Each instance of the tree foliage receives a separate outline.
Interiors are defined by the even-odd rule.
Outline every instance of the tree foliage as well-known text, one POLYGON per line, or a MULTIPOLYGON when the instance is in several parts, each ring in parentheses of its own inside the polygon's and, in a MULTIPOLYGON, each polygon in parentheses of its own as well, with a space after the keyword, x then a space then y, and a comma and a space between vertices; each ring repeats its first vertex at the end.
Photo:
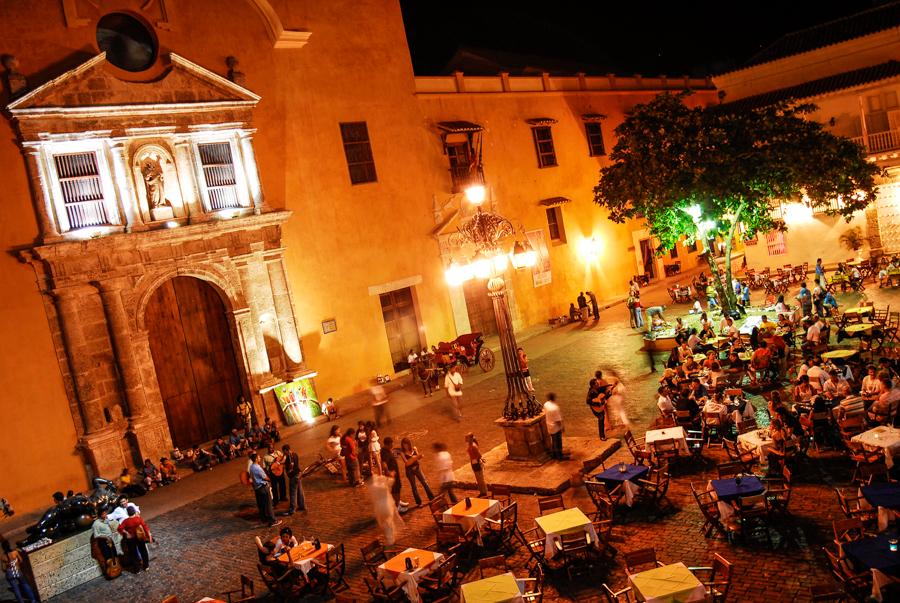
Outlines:
MULTIPOLYGON (((613 164, 601 170, 600 180, 594 191, 594 202, 607 209, 612 220, 620 223, 633 218, 645 218, 651 234, 660 241, 659 253, 672 248, 682 236, 692 241, 703 236, 721 236, 726 244, 725 268, 730 283, 731 242, 739 224, 743 224, 745 237, 787 227, 772 215, 769 208, 777 201, 804 201, 815 209, 847 218, 874 200, 877 166, 867 161, 863 149, 851 140, 833 135, 819 123, 807 118, 815 106, 779 104, 751 110, 733 111, 726 105, 688 107, 685 94, 660 94, 648 103, 635 106, 616 129, 617 142, 610 156, 613 164), (693 205, 700 208, 700 218, 690 213, 693 205)), ((707 254, 713 274, 718 273, 711 254, 707 254)), ((724 299, 732 299, 728 287, 724 299)))

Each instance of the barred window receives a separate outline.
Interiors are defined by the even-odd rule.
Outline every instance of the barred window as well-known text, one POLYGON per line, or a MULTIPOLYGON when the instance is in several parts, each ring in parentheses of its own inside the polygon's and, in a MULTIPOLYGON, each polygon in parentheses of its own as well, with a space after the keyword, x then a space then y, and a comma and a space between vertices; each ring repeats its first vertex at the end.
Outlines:
POLYGON ((538 161, 539 168, 552 167, 558 165, 553 141, 551 127, 547 126, 541 126, 532 128, 534 143, 538 161))
POLYGON ((378 181, 366 123, 367 122, 349 122, 340 124, 341 135, 352 185, 378 181))
POLYGON ((773 231, 766 234, 766 239, 768 254, 769 256, 778 255, 782 255, 786 253, 786 248, 784 236, 784 233, 780 231, 773 231))
POLYGON ((585 128, 589 150, 589 156, 593 157, 606 155, 602 132, 601 123, 597 122, 585 122, 585 128))
POLYGON ((240 207, 236 190, 235 168, 230 144, 225 142, 199 144, 198 149, 211 210, 240 207))
POLYGON ((96 152, 84 152, 54 155, 54 160, 59 184, 62 192, 65 210, 70 230, 91 226, 106 225, 110 224, 105 205, 104 193, 98 167, 96 152))

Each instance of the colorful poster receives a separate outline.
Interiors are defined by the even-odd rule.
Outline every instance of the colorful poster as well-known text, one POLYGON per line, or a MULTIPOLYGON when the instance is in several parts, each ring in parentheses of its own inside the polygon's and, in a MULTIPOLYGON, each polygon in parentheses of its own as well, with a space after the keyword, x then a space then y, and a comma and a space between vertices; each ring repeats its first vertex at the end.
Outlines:
POLYGON ((549 252, 545 239, 543 230, 532 230, 525 233, 529 243, 537 255, 537 260, 535 264, 532 268, 533 280, 533 285, 535 288, 549 284, 552 280, 551 266, 549 252))
POLYGON ((302 378, 297 380, 279 385, 274 388, 275 394, 283 413, 287 425, 292 425, 302 422, 313 422, 316 417, 323 413, 311 378, 302 378))

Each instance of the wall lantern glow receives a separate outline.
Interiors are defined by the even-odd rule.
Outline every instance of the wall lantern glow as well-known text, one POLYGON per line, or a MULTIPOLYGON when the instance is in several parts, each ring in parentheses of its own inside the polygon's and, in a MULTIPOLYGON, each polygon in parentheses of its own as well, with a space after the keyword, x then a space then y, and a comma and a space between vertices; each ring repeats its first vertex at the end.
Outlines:
POLYGON ((178 222, 174 220, 170 220, 165 223, 166 228, 175 228, 179 226, 178 222))
POLYGON ((588 262, 593 262, 597 260, 601 254, 602 250, 602 241, 595 236, 594 236, 589 239, 584 237, 579 244, 579 252, 583 259, 588 262))
POLYGON ((792 203, 783 205, 783 218, 786 224, 800 224, 812 221, 813 211, 811 207, 803 203, 792 203))

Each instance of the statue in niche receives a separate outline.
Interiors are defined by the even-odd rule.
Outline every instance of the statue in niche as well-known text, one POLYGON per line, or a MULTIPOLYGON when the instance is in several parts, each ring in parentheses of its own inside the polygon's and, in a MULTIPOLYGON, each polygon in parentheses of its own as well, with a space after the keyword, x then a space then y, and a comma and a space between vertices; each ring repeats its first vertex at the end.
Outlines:
POLYGON ((155 210, 163 207, 171 207, 171 203, 165 198, 165 187, 163 171, 159 160, 151 156, 146 158, 141 165, 141 172, 144 180, 148 205, 151 210, 155 210))

